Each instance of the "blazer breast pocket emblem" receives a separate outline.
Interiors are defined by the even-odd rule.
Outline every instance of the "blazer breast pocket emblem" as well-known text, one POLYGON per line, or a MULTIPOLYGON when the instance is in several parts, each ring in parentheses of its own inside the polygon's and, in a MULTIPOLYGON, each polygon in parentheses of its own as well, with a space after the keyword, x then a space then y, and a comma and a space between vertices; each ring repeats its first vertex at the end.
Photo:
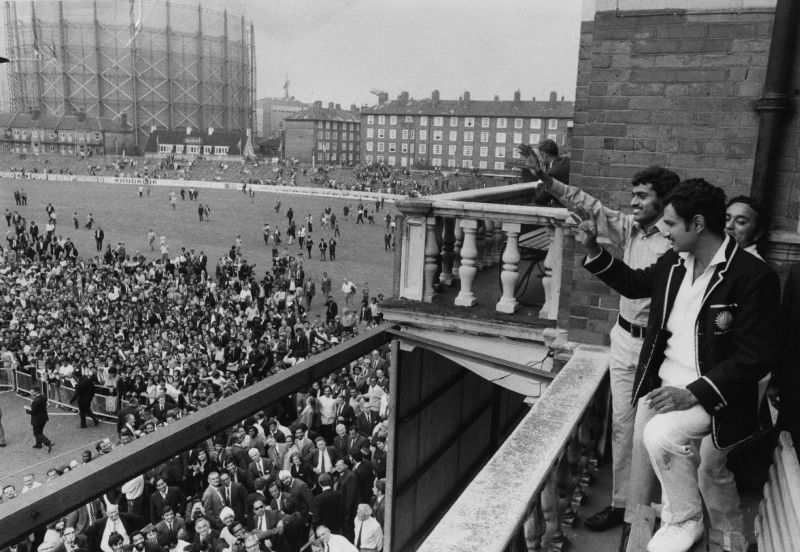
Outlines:
POLYGON ((733 325, 734 319, 733 313, 727 310, 723 310, 716 315, 715 320, 715 324, 719 331, 727 331, 731 329, 733 325))

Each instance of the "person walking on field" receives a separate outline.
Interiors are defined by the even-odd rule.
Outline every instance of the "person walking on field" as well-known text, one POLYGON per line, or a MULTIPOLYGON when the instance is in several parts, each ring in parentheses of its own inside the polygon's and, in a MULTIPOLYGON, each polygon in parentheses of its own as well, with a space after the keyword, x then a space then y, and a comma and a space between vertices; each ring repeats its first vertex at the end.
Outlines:
POLYGON ((35 440, 34 448, 41 449, 43 445, 47 447, 49 453, 52 449, 54 443, 44 435, 43 430, 49 418, 47 410, 47 398, 42 394, 38 388, 34 387, 31 393, 33 400, 29 407, 32 429, 35 440))
POLYGON ((87 415, 93 419, 95 427, 100 423, 97 417, 92 411, 91 405, 95 392, 95 385, 91 378, 86 374, 82 374, 79 379, 76 385, 74 394, 70 402, 71 404, 77 402, 79 410, 80 424, 80 428, 86 428, 86 419, 87 415))

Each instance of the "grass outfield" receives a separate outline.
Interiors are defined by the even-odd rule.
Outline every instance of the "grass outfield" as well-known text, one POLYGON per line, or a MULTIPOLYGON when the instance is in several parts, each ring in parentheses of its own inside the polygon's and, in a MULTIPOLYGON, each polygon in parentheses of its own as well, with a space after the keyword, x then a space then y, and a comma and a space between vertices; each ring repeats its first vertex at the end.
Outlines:
MULTIPOLYGON (((35 220, 42 232, 47 219, 45 208, 49 201, 55 207, 58 221, 57 233, 71 238, 83 258, 96 254, 93 232, 84 228, 87 214, 93 212, 96 225, 102 226, 105 234, 104 245, 123 242, 131 256, 140 250, 147 258, 155 258, 159 252, 151 252, 147 242, 148 228, 152 227, 158 237, 165 235, 172 255, 184 247, 197 251, 204 250, 209 257, 209 271, 213 270, 217 260, 229 250, 237 235, 241 235, 243 255, 249 262, 256 264, 256 273, 260 276, 271 267, 271 246, 265 247, 262 236, 263 223, 269 222, 273 230, 278 225, 284 235, 281 247, 286 247, 287 209, 292 206, 297 224, 301 224, 308 213, 314 217, 314 247, 311 260, 304 260, 306 273, 317 281, 317 294, 312 305, 312 313, 320 313, 322 302, 318 284, 323 270, 331 276, 335 301, 343 303, 340 285, 345 276, 360 287, 367 281, 372 295, 380 293, 390 297, 392 285, 393 252, 384 250, 385 211, 378 212, 375 225, 358 225, 343 220, 342 209, 346 203, 356 208, 358 201, 257 191, 254 203, 242 191, 199 189, 199 202, 178 200, 174 212, 168 201, 169 192, 180 188, 153 186, 150 197, 139 198, 137 186, 7 179, 0 179, 0 208, 20 211, 27 221, 35 220), (321 237, 330 238, 333 231, 321 231, 319 223, 321 211, 329 205, 337 216, 341 233, 337 241, 337 261, 320 261, 316 244, 321 237), (198 202, 211 205, 211 220, 200 222, 197 213, 198 202), (27 206, 15 206, 13 190, 21 187, 28 193, 27 206), (81 229, 74 230, 72 214, 77 211, 81 229), (280 213, 275 214, 274 205, 279 198, 282 204, 280 213)), ((296 243, 287 249, 295 256, 299 248, 296 243)), ((386 207, 392 216, 398 212, 387 202, 386 207)), ((374 208, 374 201, 364 205, 374 208)))

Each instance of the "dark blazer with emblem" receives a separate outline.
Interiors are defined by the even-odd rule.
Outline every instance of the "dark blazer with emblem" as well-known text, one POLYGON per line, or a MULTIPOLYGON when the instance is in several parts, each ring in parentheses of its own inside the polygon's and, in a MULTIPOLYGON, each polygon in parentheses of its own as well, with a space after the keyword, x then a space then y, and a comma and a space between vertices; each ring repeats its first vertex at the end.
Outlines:
MULTIPOLYGON (((758 431, 758 381, 773 369, 778 355, 779 335, 776 316, 779 307, 780 287, 777 274, 758 258, 740 249, 733 239, 728 239, 725 251, 725 261, 717 266, 706 290, 695 326, 697 335, 696 362, 699 378, 687 386, 712 418, 712 437, 715 447, 723 449, 742 443, 758 431)), ((667 338, 665 325, 686 271, 683 258, 670 249, 651 267, 634 270, 605 251, 584 266, 618 292, 629 298, 652 298, 647 328, 636 372, 632 402, 661 385, 658 372, 663 361, 667 338)))

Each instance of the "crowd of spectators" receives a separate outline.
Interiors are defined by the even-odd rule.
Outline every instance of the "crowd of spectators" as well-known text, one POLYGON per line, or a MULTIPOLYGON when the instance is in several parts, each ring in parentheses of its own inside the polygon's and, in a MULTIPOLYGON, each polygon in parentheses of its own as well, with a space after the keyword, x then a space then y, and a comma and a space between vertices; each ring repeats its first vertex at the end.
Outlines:
POLYGON ((262 159, 255 161, 226 161, 198 158, 186 161, 162 158, 102 156, 82 157, 47 154, 32 155, 3 153, 0 158, 7 157, 7 166, 14 172, 123 177, 156 178, 193 181, 211 181, 268 185, 323 187, 345 190, 370 191, 414 196, 506 185, 512 178, 490 178, 473 171, 462 173, 457 169, 442 169, 438 167, 425 170, 389 167, 382 164, 350 167, 328 166, 303 166, 286 161, 273 162, 262 159))
MULTIPOLYGON (((209 271, 205 254, 183 247, 177 255, 150 261, 126 253, 123 244, 94 258, 83 258, 69 239, 44 230, 15 213, 10 222, 14 238, 3 249, 0 267, 3 306, 0 312, 0 351, 4 360, 43 384, 53 401, 63 402, 59 392, 87 377, 116 404, 118 436, 97 443, 95 454, 124 453, 124 445, 301 361, 357 333, 357 319, 344 320, 330 294, 326 302, 326 315, 310 319, 297 295, 305 283, 302 259, 283 254, 273 259, 273 266, 260 277, 235 247, 209 271)), ((380 549, 385 468, 389 380, 385 351, 375 351, 323 379, 204 442, 83 506, 11 548, 11 552, 78 550, 111 552, 176 550, 251 552, 255 550, 297 551, 312 538, 318 545, 342 534, 359 549, 380 549)), ((48 471, 48 481, 91 460, 92 451, 84 451, 80 459, 48 471)), ((13 500, 17 493, 14 485, 5 485, 2 500, 13 500)), ((32 474, 27 474, 21 493, 36 485, 32 474)))

